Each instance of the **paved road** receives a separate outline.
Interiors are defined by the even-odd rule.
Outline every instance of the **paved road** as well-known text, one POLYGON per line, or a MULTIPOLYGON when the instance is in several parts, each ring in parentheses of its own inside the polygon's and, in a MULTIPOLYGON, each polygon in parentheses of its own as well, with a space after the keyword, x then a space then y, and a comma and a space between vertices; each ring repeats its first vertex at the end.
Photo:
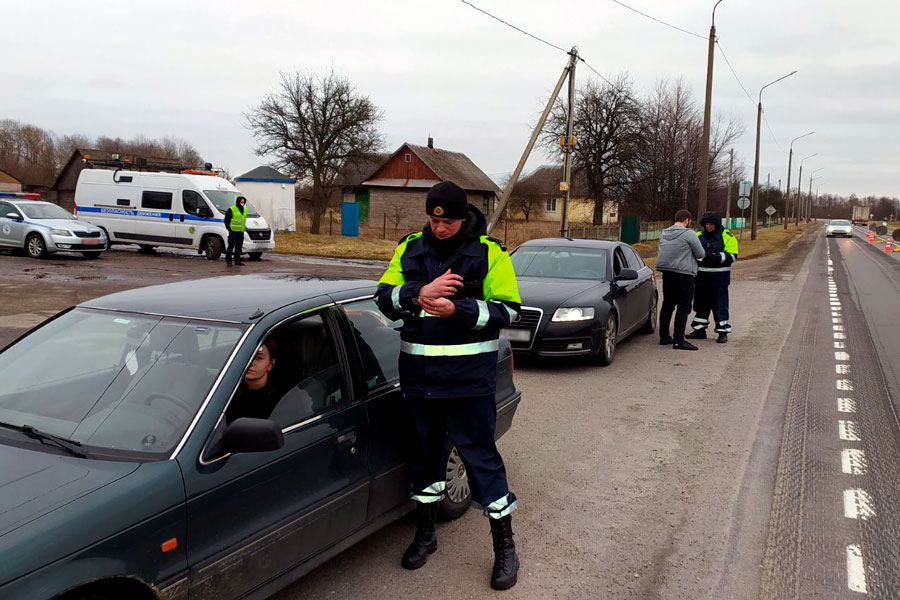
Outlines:
POLYGON ((858 234, 852 239, 819 240, 815 247, 810 276, 803 291, 797 316, 776 379, 788 395, 761 593, 762 598, 896 598, 900 587, 900 491, 900 428, 897 421, 898 377, 900 370, 900 326, 897 305, 900 300, 900 261, 897 254, 886 254, 858 234))

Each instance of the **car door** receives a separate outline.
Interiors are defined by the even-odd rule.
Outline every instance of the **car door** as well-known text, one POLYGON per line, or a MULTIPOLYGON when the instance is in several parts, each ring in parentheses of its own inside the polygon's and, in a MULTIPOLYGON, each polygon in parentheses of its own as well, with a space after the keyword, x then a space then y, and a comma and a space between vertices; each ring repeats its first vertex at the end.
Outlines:
POLYGON ((382 314, 373 298, 343 302, 344 313, 357 358, 354 364, 358 365, 358 383, 364 395, 372 433, 372 445, 369 462, 373 478, 368 519, 372 520, 410 499, 408 459, 413 428, 411 417, 399 386, 398 360, 400 349, 399 328, 403 321, 392 321, 382 314))
POLYGON ((193 246, 199 246, 198 226, 211 220, 212 213, 203 197, 197 191, 184 188, 181 192, 181 211, 175 219, 176 233, 180 243, 193 246))
POLYGON ((632 302, 635 309, 635 326, 639 326, 645 323, 648 315, 648 310, 650 306, 653 293, 655 289, 652 270, 647 267, 634 248, 630 246, 624 245, 621 247, 625 255, 628 267, 633 269, 637 272, 639 277, 634 288, 634 294, 632 302))
MULTIPOLYGON (((237 598, 304 562, 364 526, 369 490, 369 429, 364 404, 353 397, 345 347, 329 308, 281 324, 269 333, 277 342, 276 362, 269 382, 280 398, 270 417, 282 426, 284 446, 277 451, 218 456, 208 453, 216 438, 214 434, 191 477, 186 477, 191 598, 237 598)), ((224 416, 215 431, 224 428, 224 416)))
POLYGON ((636 297, 640 280, 621 280, 617 278, 623 269, 629 268, 624 251, 624 246, 618 244, 613 250, 613 270, 615 290, 613 294, 619 315, 619 329, 620 335, 625 333, 634 327, 640 303, 636 297))
POLYGON ((20 210, 12 204, 7 202, 0 202, 0 245, 8 247, 20 247, 24 245, 24 231, 25 227, 21 218, 16 220, 9 218, 9 214, 17 214, 21 217, 23 217, 20 210))

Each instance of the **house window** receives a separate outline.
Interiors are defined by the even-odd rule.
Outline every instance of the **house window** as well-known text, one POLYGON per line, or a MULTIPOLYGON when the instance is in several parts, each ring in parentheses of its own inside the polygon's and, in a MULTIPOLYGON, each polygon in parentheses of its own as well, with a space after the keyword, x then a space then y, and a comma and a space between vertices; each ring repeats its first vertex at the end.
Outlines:
POLYGON ((482 210, 483 214, 488 215, 492 210, 492 195, 484 195, 483 197, 482 210))
POLYGON ((411 163, 411 154, 407 154, 409 153, 405 154, 405 162, 409 163, 410 161, 411 163))
POLYGON ((557 198, 547 198, 545 206, 545 212, 552 213, 557 212, 557 198))

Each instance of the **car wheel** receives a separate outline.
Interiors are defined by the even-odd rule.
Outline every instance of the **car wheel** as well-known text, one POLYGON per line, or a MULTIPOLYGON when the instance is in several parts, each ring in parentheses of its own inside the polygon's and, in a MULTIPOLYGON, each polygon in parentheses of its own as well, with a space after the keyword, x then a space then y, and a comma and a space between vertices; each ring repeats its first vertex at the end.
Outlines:
POLYGON ((223 249, 222 239, 215 235, 210 235, 204 240, 203 249, 207 259, 212 260, 218 260, 222 253, 223 249))
POLYGON ((33 233, 26 238, 25 249, 29 257, 38 259, 43 258, 47 255, 46 243, 41 235, 36 233, 33 233))
POLYGON ((262 254, 262 252, 251 252, 247 255, 249 256, 249 260, 253 261, 257 261, 261 260, 262 254))
POLYGON ((606 326, 601 337, 601 347, 598 355, 599 363, 603 366, 607 366, 612 363, 616 347, 617 325, 615 314, 610 310, 606 326))
POLYGON ((440 504, 439 515, 442 520, 454 520, 462 516, 468 509, 472 502, 471 491, 466 470, 461 458, 455 447, 451 446, 446 465, 446 493, 440 504))
POLYGON ((96 259, 100 257, 101 253, 102 252, 90 251, 84 251, 80 253, 86 258, 89 259, 96 259))
POLYGON ((648 335, 652 334, 656 331, 658 323, 658 294, 654 292, 651 298, 647 321, 640 330, 640 333, 648 335))

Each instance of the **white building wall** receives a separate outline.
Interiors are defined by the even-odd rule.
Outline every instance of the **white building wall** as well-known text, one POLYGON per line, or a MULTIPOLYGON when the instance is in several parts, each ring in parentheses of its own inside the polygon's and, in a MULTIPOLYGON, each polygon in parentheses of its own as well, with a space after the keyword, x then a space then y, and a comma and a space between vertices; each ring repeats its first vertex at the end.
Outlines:
POLYGON ((248 199, 265 219, 271 228, 276 231, 296 231, 296 215, 294 195, 294 184, 269 182, 234 181, 235 185, 248 199))

